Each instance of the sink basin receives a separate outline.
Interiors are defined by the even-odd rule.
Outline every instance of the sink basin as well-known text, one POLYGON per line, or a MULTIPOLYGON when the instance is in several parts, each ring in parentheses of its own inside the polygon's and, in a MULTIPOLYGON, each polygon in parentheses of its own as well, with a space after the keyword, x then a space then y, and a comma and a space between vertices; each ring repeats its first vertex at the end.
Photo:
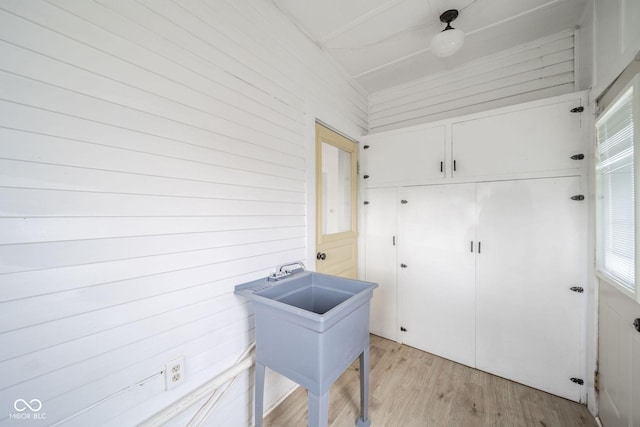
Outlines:
POLYGON ((296 317, 296 322, 318 332, 323 331, 332 326, 360 304, 365 303, 371 299, 373 289, 379 285, 374 283, 344 278, 306 271, 299 271, 286 278, 274 282, 262 279, 236 286, 235 293, 243 296, 258 304, 262 304, 288 314, 291 321, 296 317))
POLYGON ((328 414, 328 394, 330 386, 355 359, 360 355, 361 370, 361 416, 357 424, 364 427, 369 425, 366 412, 367 396, 369 341, 369 310, 373 289, 379 285, 373 283, 299 270, 286 277, 272 282, 266 278, 236 286, 235 293, 252 300, 255 316, 256 354, 256 427, 262 426, 262 394, 264 367, 268 367, 305 387, 309 392, 309 426, 324 427, 328 414))

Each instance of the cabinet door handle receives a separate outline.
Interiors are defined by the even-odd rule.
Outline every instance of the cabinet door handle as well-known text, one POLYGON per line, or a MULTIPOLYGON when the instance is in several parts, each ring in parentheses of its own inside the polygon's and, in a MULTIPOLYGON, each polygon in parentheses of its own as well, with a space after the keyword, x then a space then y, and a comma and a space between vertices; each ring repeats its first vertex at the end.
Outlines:
POLYGON ((393 236, 392 241, 394 247, 396 244, 396 236, 393 236))
POLYGON ((453 163, 453 170, 455 171, 457 170, 456 165, 456 160, 454 160, 453 163))
POLYGON ((442 174, 443 170, 443 161, 441 161, 440 164, 440 171, 442 174))
POLYGON ((481 243, 479 240, 478 245, 478 254, 482 253, 481 252, 481 243))
POLYGON ((472 240, 470 243, 470 252, 472 252, 473 254, 474 248, 473 250, 474 243, 472 240))

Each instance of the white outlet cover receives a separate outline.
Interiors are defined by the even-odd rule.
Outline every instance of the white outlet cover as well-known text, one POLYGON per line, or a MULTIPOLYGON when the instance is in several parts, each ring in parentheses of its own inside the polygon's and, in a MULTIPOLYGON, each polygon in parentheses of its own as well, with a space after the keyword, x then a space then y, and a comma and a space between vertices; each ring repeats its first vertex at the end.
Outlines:
POLYGON ((165 390, 171 389, 183 383, 185 378, 185 362, 184 355, 178 358, 166 363, 165 368, 165 390))

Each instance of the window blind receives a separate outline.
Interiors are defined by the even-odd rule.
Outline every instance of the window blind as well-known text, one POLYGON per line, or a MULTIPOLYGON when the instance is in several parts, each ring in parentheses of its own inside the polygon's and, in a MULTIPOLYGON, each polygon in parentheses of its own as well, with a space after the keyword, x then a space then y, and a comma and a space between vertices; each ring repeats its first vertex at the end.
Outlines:
POLYGON ((600 272, 612 279, 614 283, 634 295, 636 294, 635 279, 635 235, 634 146, 633 85, 596 121, 597 147, 596 177, 598 186, 597 205, 598 268, 600 272))

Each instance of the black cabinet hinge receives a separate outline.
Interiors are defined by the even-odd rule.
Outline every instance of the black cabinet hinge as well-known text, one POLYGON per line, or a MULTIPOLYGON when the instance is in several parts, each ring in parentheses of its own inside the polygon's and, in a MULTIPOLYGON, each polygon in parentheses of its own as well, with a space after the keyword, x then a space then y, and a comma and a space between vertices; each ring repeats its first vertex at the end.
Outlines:
POLYGON ((583 287, 578 286, 574 286, 570 288, 571 291, 579 293, 583 293, 584 291, 583 287))
POLYGON ((584 154, 580 153, 581 154, 576 154, 570 157, 573 160, 583 160, 584 158, 584 154))
POLYGON ((584 383, 584 381, 582 379, 573 377, 569 379, 574 383, 578 384, 579 385, 583 385, 584 383))
POLYGON ((581 201, 584 200, 584 195, 575 195, 571 197, 571 200, 577 201, 581 201))
POLYGON ((584 111, 584 107, 583 106, 579 106, 570 110, 570 112, 575 113, 580 113, 584 111))
POLYGON ((406 328, 401 326, 400 328, 401 332, 405 332, 408 330, 406 328))

